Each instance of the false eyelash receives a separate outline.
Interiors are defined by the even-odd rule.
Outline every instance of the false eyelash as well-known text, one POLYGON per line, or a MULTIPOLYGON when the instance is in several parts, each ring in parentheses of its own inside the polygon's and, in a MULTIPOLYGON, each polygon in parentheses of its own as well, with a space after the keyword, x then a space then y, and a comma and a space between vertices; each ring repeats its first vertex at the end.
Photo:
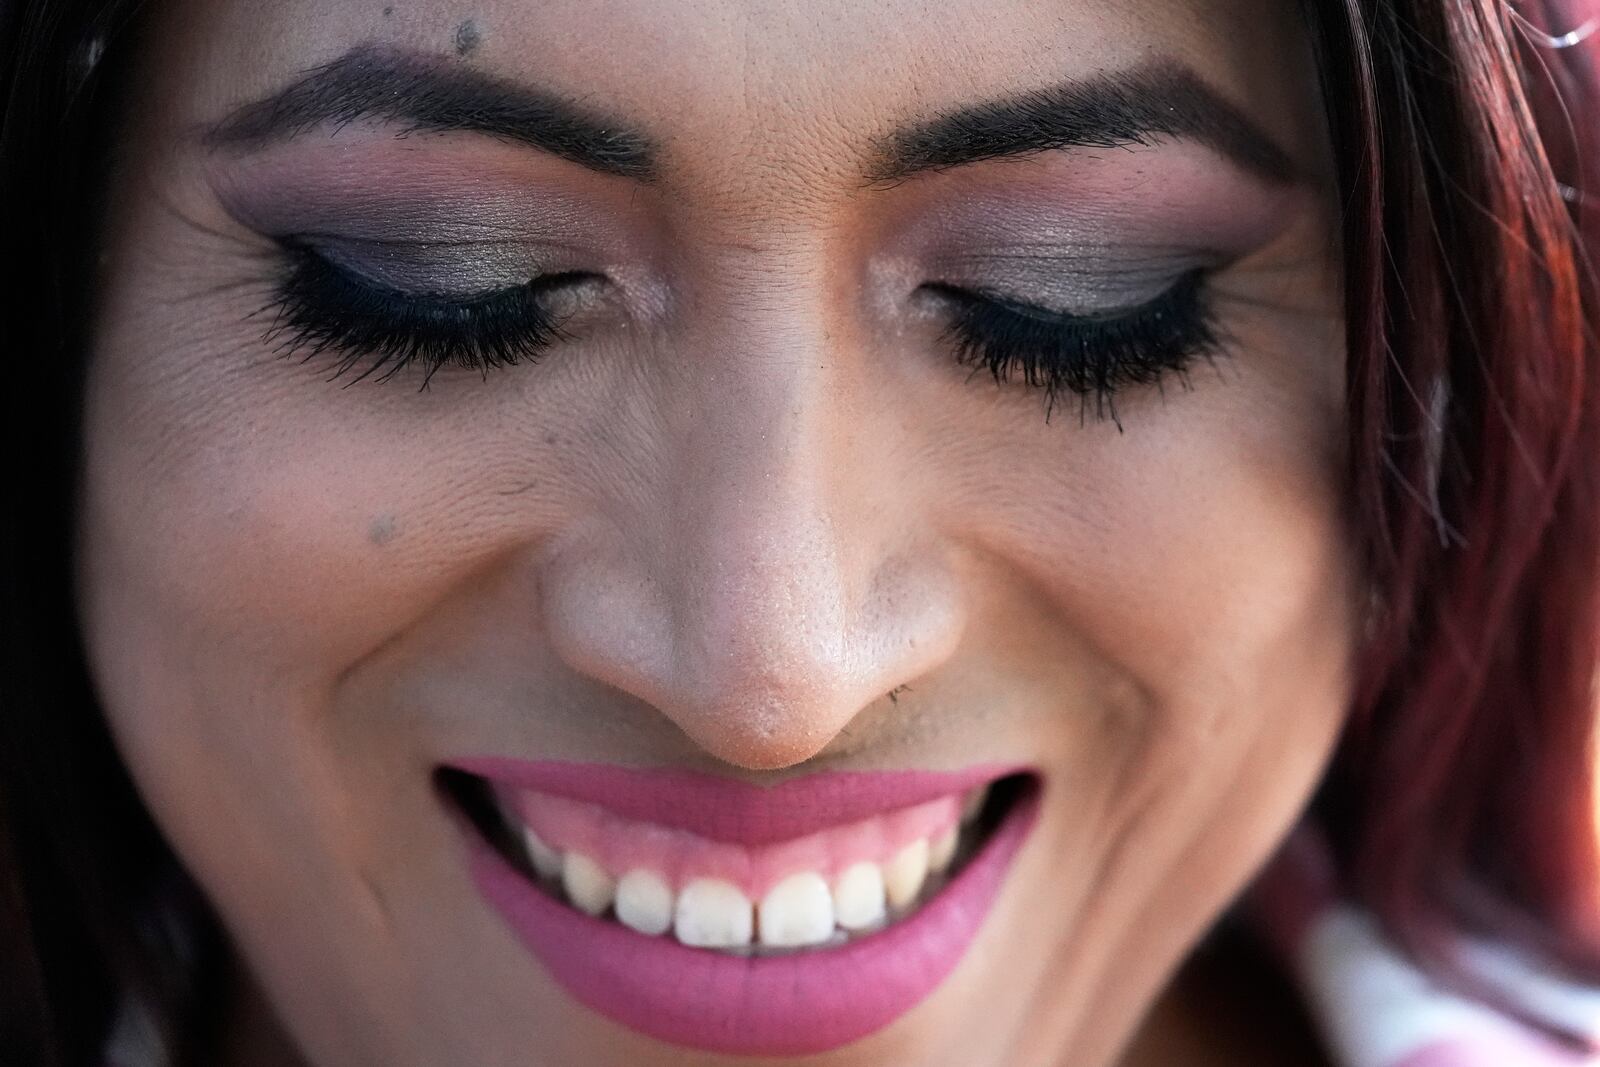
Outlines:
POLYGON ((487 373, 489 369, 535 361, 554 342, 568 338, 542 300, 551 289, 593 276, 575 273, 544 275, 525 284, 468 296, 405 292, 361 279, 305 244, 285 240, 282 247, 289 260, 272 304, 277 313, 264 338, 284 355, 302 353, 304 362, 329 351, 340 357, 329 379, 337 379, 366 364, 348 385, 374 375, 382 382, 414 365, 424 368, 423 389, 436 371, 450 364, 487 373))
POLYGON ((1119 388, 1155 384, 1171 372, 1183 379, 1193 358, 1213 356, 1220 348, 1220 338, 1204 289, 1204 270, 1196 269, 1183 274, 1168 290, 1140 305, 1108 314, 1076 314, 1054 311, 993 294, 976 292, 938 283, 929 287, 946 299, 954 310, 945 332, 961 363, 977 372, 986 370, 1001 384, 1016 378, 1046 393, 1047 420, 1063 393, 1080 397, 1080 417, 1092 401, 1097 417, 1108 417, 1121 429, 1114 402, 1119 388))

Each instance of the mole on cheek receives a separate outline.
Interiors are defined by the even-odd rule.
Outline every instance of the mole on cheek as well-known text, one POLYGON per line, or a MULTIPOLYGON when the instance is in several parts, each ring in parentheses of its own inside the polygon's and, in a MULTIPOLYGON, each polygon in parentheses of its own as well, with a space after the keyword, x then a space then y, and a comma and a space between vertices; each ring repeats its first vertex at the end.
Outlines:
POLYGON ((457 54, 463 56, 469 55, 477 49, 482 41, 482 34, 474 19, 469 18, 458 25, 454 37, 454 44, 457 54))
POLYGON ((381 546, 387 544, 397 536, 398 530, 398 524, 394 515, 382 515, 373 518, 369 524, 368 539, 372 544, 381 546))

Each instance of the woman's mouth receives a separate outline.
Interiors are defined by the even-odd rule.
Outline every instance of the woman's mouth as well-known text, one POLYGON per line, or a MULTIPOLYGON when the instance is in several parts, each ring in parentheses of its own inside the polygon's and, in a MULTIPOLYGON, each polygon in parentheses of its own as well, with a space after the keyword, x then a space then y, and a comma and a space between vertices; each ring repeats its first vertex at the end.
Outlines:
POLYGON ((982 767, 952 772, 818 773, 764 788, 703 775, 612 766, 486 759, 457 761, 439 772, 446 796, 469 818, 472 871, 481 891, 569 994, 618 1023, 665 1041, 709 1051, 754 1055, 796 1055, 831 1050, 883 1027, 925 998, 959 962, 991 903, 1037 808, 1037 776, 1009 768, 982 767))

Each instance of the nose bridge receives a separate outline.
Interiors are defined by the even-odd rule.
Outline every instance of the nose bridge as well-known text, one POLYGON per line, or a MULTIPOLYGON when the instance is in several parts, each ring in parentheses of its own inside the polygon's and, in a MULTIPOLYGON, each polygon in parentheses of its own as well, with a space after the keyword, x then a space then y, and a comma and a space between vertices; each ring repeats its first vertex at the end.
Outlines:
POLYGON ((783 603, 812 616, 817 634, 843 619, 852 583, 843 552, 846 541, 867 549, 872 536, 855 526, 851 479, 843 462, 856 434, 843 415, 854 375, 847 325, 840 321, 824 251, 811 242, 796 241, 765 248, 738 246, 719 257, 709 289, 724 295, 697 315, 699 325, 681 352, 688 385, 669 423, 676 466, 673 525, 696 536, 669 538, 678 548, 683 608, 711 608, 710 597, 744 612, 745 631, 769 624, 774 607, 783 603))
POLYGON ((826 297, 806 282, 806 271, 789 271, 781 284, 739 287, 738 304, 719 313, 691 358, 701 379, 689 392, 702 402, 681 412, 673 446, 679 460, 663 537, 672 550, 657 556, 670 592, 672 661, 679 675, 667 685, 667 712, 701 732, 751 736, 798 752, 818 749, 874 694, 866 620, 879 560, 895 550, 890 531, 873 529, 853 496, 857 489, 841 461, 852 441, 838 404, 848 370, 829 348, 837 334, 827 327, 826 297))
POLYGON ((582 538, 564 538, 544 574, 545 613, 554 647, 573 668, 630 694, 665 716, 708 753, 748 769, 786 767, 819 753, 865 706, 935 665, 955 648, 961 624, 956 584, 923 534, 909 543, 916 503, 872 457, 879 452, 853 398, 871 382, 848 325, 831 321, 838 301, 825 287, 834 281, 793 263, 718 281, 719 304, 700 303, 662 358, 672 369, 655 378, 652 484, 623 506, 626 518, 607 518, 582 538))
POLYGON ((850 524, 849 502, 832 463, 840 433, 827 410, 825 378, 830 372, 796 350, 788 358, 774 354, 769 368, 740 371, 740 377, 761 378, 726 390, 727 402, 700 412, 687 427, 671 522, 680 535, 675 539, 675 642, 688 658, 723 661, 731 672, 763 673, 774 685, 796 685, 810 666, 842 670, 847 658, 846 630, 862 576, 851 573, 843 540, 853 536, 858 553, 870 557, 871 534, 850 524))

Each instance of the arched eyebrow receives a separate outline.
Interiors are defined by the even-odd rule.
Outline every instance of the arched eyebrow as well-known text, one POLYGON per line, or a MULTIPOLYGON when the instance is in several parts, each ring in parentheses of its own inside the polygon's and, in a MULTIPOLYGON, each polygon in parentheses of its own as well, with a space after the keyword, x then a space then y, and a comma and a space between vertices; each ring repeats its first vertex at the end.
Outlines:
POLYGON ((657 151, 649 138, 639 131, 553 94, 500 78, 441 57, 388 46, 363 43, 323 66, 312 68, 278 92, 239 107, 205 132, 207 144, 253 149, 297 136, 325 123, 346 124, 362 118, 375 118, 399 124, 406 131, 471 131, 527 145, 598 171, 642 181, 655 180, 657 151))
MULTIPOLYGON (((400 124, 405 131, 472 131, 527 145, 602 172, 650 183, 658 177, 658 149, 645 132, 550 93, 432 55, 389 46, 362 43, 326 65, 311 69, 277 92, 239 107, 207 130, 204 139, 212 145, 253 148, 300 135, 324 123, 343 124, 370 117, 400 124)), ((1146 143, 1159 136, 1190 137, 1214 148, 1250 172, 1277 182, 1292 182, 1299 174, 1290 156, 1248 118, 1187 67, 1168 61, 1066 82, 960 108, 895 131, 878 141, 867 176, 873 182, 894 182, 925 171, 944 170, 975 162, 1075 147, 1115 147, 1146 143)))
POLYGON ((874 181, 893 182, 921 172, 943 170, 979 161, 1078 147, 1106 148, 1148 144, 1156 137, 1188 137, 1213 148, 1249 172, 1277 183, 1295 182, 1300 174, 1289 154, 1246 115, 1207 84, 1192 69, 1172 61, 1160 61, 1083 80, 1072 80, 951 111, 892 133, 880 142, 869 176, 874 181))

